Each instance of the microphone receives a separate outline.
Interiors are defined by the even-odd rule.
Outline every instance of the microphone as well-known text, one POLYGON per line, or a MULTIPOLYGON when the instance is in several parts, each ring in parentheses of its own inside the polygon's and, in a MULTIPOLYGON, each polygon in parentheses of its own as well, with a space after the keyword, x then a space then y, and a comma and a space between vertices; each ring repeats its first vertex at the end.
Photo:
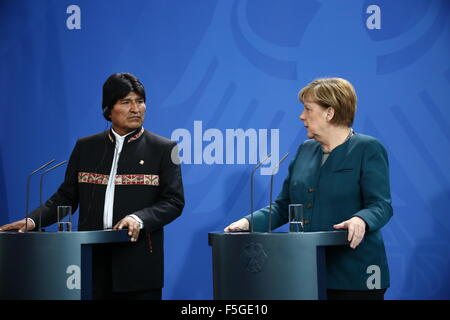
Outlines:
POLYGON ((44 164, 37 169, 30 173, 27 178, 26 191, 26 214, 25 219, 26 217, 25 226, 25 232, 29 231, 28 230, 28 222, 29 204, 29 187, 32 174, 33 175, 39 171, 43 169, 55 161, 55 159, 52 160, 44 164))
POLYGON ((254 190, 253 181, 254 174, 259 167, 272 156, 270 152, 262 161, 258 163, 252 171, 251 175, 250 186, 250 205, 251 219, 250 224, 251 232, 253 233, 253 190, 254 190))
POLYGON ((40 181, 40 203, 39 222, 39 232, 41 232, 41 225, 42 207, 42 198, 43 176, 47 173, 60 166, 67 162, 67 160, 65 160, 61 162, 46 170, 42 173, 41 172, 40 181))
POLYGON ((272 202, 273 184, 273 180, 274 174, 282 162, 286 159, 289 154, 289 152, 285 154, 278 163, 276 167, 273 170, 271 175, 270 188, 270 200, 269 211, 268 230, 269 234, 271 231, 271 226, 272 208, 272 202))

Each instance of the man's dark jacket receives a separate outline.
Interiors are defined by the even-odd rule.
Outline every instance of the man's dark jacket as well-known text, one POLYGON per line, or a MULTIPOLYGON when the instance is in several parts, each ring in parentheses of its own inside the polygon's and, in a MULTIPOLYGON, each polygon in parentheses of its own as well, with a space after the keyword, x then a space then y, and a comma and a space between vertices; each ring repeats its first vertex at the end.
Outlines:
MULTIPOLYGON (((184 206, 184 196, 181 172, 177 156, 176 143, 143 129, 139 128, 125 139, 118 163, 115 185, 113 220, 113 226, 128 214, 135 214, 143 221, 144 227, 141 231, 137 242, 131 243, 115 244, 112 253, 112 283, 114 291, 136 291, 162 288, 164 276, 163 237, 163 226, 177 218, 181 213, 184 206)), ((78 231, 102 230, 105 194, 113 159, 115 144, 114 134, 109 130, 98 134, 79 139, 70 157, 64 181, 56 192, 44 205, 42 211, 42 226, 47 226, 56 222, 56 207, 62 205, 71 205, 74 213, 79 204, 78 231)), ((35 221, 39 221, 39 208, 29 215, 35 221)))

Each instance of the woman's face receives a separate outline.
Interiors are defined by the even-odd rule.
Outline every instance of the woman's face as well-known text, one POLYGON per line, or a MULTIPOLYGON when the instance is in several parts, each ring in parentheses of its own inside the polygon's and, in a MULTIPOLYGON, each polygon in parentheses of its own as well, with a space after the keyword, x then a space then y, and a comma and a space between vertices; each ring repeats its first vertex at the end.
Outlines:
POLYGON ((308 138, 313 139, 320 140, 320 137, 324 135, 329 124, 327 120, 327 115, 329 115, 328 109, 323 108, 323 107, 311 100, 305 98, 304 103, 304 108, 299 118, 303 121, 304 125, 307 129, 307 134, 308 138))

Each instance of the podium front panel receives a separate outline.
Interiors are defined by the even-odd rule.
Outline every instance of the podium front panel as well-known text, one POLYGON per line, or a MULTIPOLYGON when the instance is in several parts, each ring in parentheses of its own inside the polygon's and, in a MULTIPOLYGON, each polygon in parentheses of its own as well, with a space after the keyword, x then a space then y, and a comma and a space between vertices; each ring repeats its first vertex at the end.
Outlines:
POLYGON ((209 243, 212 247, 214 295, 215 299, 283 300, 296 299, 314 300, 325 298, 326 279, 325 264, 325 246, 343 245, 347 243, 347 233, 342 231, 333 231, 329 232, 283 233, 209 233, 209 243))
POLYGON ((84 273, 89 277, 91 272, 90 267, 89 246, 104 243, 125 242, 129 241, 126 230, 108 230, 104 231, 62 232, 30 232, 26 233, 10 232, 0 232, 0 299, 15 300, 13 299, 78 300, 92 295, 83 291, 90 291, 90 284, 83 280, 84 273))

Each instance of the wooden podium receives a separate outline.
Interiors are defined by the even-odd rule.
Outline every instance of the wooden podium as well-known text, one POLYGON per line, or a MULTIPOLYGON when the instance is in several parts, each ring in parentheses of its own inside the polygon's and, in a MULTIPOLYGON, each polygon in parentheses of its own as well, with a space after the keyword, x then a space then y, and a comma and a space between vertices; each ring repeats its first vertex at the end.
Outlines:
POLYGON ((104 231, 55 232, 29 232, 25 233, 11 232, 0 232, 0 299, 5 300, 20 299, 71 300, 92 299, 92 246, 99 244, 126 242, 130 241, 126 230, 106 230, 104 231))
POLYGON ((325 231, 321 232, 252 233, 248 232, 231 233, 215 232, 208 234, 208 241, 212 249, 214 299, 237 300, 311 300, 326 299, 326 264, 325 247, 330 246, 348 245, 346 231, 325 231))

